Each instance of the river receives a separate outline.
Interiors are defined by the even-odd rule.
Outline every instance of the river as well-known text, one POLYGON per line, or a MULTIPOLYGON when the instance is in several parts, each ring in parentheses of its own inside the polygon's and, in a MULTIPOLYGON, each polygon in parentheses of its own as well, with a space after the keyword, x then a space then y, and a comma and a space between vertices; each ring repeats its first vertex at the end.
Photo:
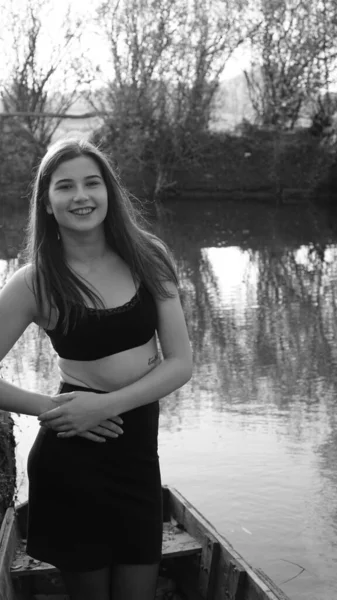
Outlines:
MULTIPOLYGON (((180 274, 181 296, 194 353, 194 377, 185 387, 161 401, 160 437, 159 442, 163 482, 174 486, 194 504, 253 566, 261 568, 294 600, 334 600, 337 595, 337 449, 336 366, 337 362, 336 329, 337 236, 330 231, 323 216, 310 206, 270 206, 211 201, 186 202, 170 201, 160 225, 161 233, 173 250, 180 274)), ((2 374, 6 379, 27 388, 55 394, 58 382, 55 358, 48 339, 31 325, 3 362, 2 374)), ((18 473, 18 502, 27 497, 26 456, 37 430, 36 418, 21 416, 16 418, 18 473)), ((1 245, 11 243, 10 252, 3 248, 0 264, 0 285, 17 268, 15 220, 0 240, 1 245)))

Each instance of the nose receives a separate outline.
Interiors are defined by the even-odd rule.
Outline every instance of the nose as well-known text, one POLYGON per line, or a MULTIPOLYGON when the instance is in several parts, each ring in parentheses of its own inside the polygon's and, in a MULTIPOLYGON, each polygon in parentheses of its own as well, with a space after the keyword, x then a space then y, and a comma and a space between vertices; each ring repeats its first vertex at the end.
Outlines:
POLYGON ((89 196, 87 191, 83 185, 77 185, 76 187, 75 194, 73 200, 76 201, 81 202, 79 201, 84 201, 88 200, 89 196))

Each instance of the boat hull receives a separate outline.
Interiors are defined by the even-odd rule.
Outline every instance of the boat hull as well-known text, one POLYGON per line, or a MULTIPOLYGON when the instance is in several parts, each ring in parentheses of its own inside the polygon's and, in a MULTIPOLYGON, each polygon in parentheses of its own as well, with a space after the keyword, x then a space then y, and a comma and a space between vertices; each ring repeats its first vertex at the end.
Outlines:
MULTIPOLYGON (((183 596, 185 600, 251 600, 290 600, 262 571, 252 568, 231 545, 197 509, 175 489, 163 486, 164 522, 162 556, 158 589, 156 599, 160 600, 169 597, 176 600, 183 596)), ((54 566, 34 560, 25 554, 27 502, 19 507, 8 509, 0 532, 0 600, 32 600, 36 594, 43 594, 44 599, 66 598, 62 580, 58 571, 54 566)))

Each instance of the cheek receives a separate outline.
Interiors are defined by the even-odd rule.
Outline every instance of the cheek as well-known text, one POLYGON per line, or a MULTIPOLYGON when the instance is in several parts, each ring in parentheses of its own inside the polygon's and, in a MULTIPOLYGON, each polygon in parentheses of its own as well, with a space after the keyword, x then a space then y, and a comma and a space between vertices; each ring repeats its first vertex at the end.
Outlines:
POLYGON ((57 201, 56 201, 53 193, 49 192, 46 200, 47 210, 48 213, 50 214, 54 214, 57 210, 57 201))
POLYGON ((59 201, 55 201, 55 199, 51 199, 48 204, 46 208, 48 214, 53 215, 57 221, 62 220, 62 218, 64 218, 65 209, 65 205, 64 203, 59 201))
POLYGON ((47 200, 46 205, 46 209, 48 214, 55 214, 55 213, 57 210, 57 202, 56 204, 53 197, 49 197, 47 200))
POLYGON ((102 194, 102 203, 104 203, 104 205, 106 212, 108 211, 108 207, 109 205, 108 200, 108 196, 106 192, 103 196, 102 194))
POLYGON ((49 214, 53 214, 53 210, 50 198, 50 192, 48 189, 48 191, 45 195, 43 201, 45 208, 46 212, 49 214))

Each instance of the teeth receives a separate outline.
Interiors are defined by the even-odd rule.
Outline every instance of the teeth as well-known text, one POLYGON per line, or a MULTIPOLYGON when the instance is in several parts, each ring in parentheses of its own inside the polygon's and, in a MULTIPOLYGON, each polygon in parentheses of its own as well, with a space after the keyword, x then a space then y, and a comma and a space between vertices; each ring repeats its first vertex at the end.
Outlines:
POLYGON ((93 211, 93 208, 84 208, 82 209, 77 209, 70 212, 72 212, 76 214, 81 214, 79 215, 88 214, 93 211))

